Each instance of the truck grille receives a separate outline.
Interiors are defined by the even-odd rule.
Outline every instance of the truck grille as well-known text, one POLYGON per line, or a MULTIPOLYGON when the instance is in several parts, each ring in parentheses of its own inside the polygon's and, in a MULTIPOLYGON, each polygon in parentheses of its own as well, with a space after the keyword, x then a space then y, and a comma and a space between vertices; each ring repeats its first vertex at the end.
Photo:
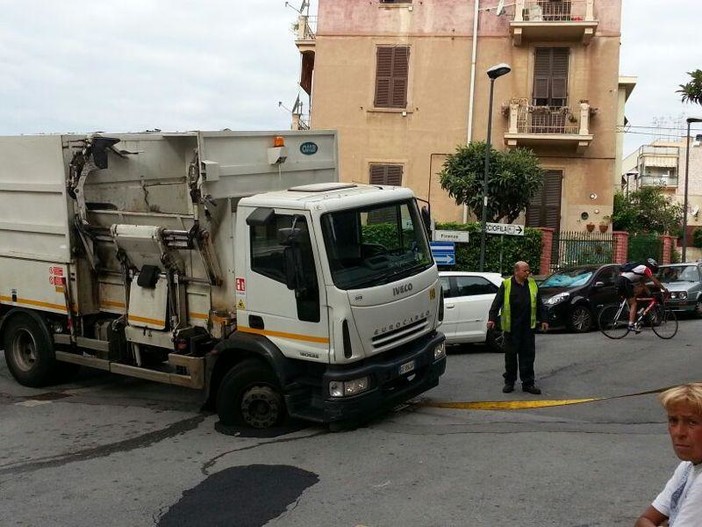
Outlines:
POLYGON ((418 334, 422 334, 426 330, 428 323, 428 318, 422 318, 408 325, 398 329, 390 331, 381 335, 376 336, 371 339, 372 346, 375 351, 379 351, 392 346, 399 342, 418 334))

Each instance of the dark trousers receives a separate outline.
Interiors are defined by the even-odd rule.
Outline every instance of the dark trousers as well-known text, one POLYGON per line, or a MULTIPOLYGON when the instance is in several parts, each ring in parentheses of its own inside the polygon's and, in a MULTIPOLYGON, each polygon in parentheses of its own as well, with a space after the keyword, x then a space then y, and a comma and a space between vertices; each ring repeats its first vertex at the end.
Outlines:
POLYGON ((505 359, 505 372, 503 375, 506 384, 512 384, 516 383, 518 372, 523 386, 530 386, 534 384, 535 336, 535 331, 529 327, 523 328, 515 327, 511 333, 504 333, 505 359))

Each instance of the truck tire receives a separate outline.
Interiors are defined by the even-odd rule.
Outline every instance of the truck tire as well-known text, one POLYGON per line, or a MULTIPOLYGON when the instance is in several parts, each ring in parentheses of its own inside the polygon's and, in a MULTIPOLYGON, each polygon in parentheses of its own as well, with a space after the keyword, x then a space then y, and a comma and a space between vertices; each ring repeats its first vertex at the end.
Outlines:
POLYGON ((9 370, 19 384, 30 387, 41 387, 52 383, 56 369, 56 361, 51 340, 47 330, 40 321, 27 314, 19 314, 14 316, 8 321, 4 331, 4 341, 5 359, 9 370))
POLYGON ((224 377, 218 391, 216 406, 221 425, 242 425, 258 429, 270 428, 282 423, 286 415, 286 410, 282 395, 276 379, 272 371, 265 365, 257 360, 246 360, 233 367, 224 377))

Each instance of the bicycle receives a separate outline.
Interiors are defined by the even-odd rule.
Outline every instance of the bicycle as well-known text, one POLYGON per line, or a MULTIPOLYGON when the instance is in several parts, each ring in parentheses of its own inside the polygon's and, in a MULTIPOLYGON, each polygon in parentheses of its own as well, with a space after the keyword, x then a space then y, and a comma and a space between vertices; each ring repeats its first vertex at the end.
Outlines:
MULTIPOLYGON (((649 297, 637 298, 637 306, 641 302, 648 302, 648 305, 639 309, 635 324, 636 332, 640 332, 644 325, 649 325, 655 334, 662 339, 672 339, 678 331, 678 322, 675 313, 666 306, 666 296, 653 294, 649 297)), ((629 333, 629 309, 626 297, 621 299, 620 304, 614 304, 604 307, 600 313, 598 319, 600 331, 607 337, 611 339, 621 339, 629 333)))

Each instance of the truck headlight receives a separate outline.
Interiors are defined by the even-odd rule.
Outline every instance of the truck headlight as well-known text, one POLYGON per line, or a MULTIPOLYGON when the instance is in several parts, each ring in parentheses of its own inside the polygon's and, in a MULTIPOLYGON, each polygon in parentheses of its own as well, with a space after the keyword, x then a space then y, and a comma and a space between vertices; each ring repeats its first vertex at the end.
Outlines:
POLYGON ((365 376, 360 378, 344 381, 331 381, 329 384, 329 395, 332 397, 337 398, 356 395, 368 390, 370 386, 369 377, 365 376))
POLYGON ((446 355, 445 342, 440 343, 442 344, 437 345, 434 349, 434 360, 437 360, 442 358, 446 355))

